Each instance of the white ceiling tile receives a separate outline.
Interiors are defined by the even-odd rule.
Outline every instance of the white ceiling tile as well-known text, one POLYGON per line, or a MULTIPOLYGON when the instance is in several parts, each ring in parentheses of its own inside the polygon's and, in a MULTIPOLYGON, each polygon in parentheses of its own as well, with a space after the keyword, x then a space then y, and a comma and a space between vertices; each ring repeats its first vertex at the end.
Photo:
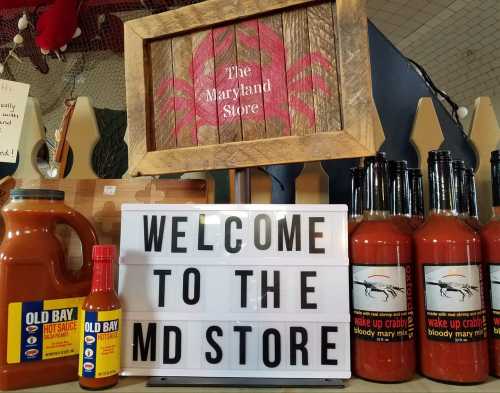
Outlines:
POLYGON ((368 0, 368 14, 377 27, 407 56, 421 64, 431 76, 438 87, 448 92, 452 98, 456 97, 465 103, 472 104, 476 95, 490 94, 496 90, 500 91, 500 0, 368 0))

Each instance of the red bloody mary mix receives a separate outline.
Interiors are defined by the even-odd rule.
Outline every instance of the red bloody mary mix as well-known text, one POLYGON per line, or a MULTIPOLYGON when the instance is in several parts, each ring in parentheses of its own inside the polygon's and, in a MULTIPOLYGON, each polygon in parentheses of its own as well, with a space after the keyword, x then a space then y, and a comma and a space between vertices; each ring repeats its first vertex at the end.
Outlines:
POLYGON ((491 156, 493 203, 493 211, 494 215, 490 222, 482 228, 481 235, 483 254, 483 259, 487 265, 487 270, 489 277, 491 301, 490 304, 490 341, 491 371, 495 376, 500 377, 500 149, 492 152, 491 156))
POLYGON ((382 382, 400 382, 411 379, 415 372, 415 349, 413 319, 412 257, 411 237, 389 219, 387 161, 380 155, 376 157, 368 157, 365 161, 365 175, 363 191, 364 218, 352 235, 350 241, 351 253, 353 318, 353 370, 356 375, 365 379, 382 382))
POLYGON ((488 354, 484 304, 480 241, 477 233, 456 216, 456 198, 454 194, 451 155, 449 151, 431 151, 428 158, 431 211, 423 226, 414 233, 418 296, 419 343, 420 347, 420 368, 423 375, 439 381, 457 383, 478 383, 486 380, 488 373, 488 354))

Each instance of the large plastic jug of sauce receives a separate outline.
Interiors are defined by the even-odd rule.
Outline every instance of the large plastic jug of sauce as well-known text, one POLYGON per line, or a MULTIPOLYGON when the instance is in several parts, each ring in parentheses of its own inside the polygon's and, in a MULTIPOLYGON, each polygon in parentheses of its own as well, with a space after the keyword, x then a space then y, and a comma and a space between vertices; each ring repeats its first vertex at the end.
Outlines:
POLYGON ((97 237, 93 228, 86 218, 64 204, 64 191, 27 189, 13 189, 11 193, 11 200, 3 207, 2 212, 5 222, 5 235, 0 247, 0 390, 24 388, 59 383, 78 379, 79 310, 84 298, 90 292, 92 268, 92 246, 97 243, 97 237), (79 271, 73 273, 66 264, 63 246, 55 233, 56 224, 66 224, 73 228, 82 240, 83 265, 79 271))

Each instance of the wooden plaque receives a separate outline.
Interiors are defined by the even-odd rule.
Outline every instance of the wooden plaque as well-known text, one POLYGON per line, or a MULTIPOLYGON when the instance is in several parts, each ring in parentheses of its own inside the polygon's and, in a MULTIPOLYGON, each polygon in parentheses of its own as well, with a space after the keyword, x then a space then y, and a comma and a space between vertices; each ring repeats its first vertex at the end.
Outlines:
POLYGON ((373 111, 365 0, 339 0, 335 2, 314 0, 209 0, 201 3, 130 21, 125 24, 125 51, 130 173, 134 176, 256 166, 363 156, 374 154, 373 111))

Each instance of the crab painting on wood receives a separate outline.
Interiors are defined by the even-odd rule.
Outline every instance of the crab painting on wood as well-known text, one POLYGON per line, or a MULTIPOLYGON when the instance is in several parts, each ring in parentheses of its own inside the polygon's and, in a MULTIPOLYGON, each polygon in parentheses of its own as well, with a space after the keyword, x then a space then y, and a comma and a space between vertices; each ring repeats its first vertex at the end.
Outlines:
POLYGON ((129 168, 132 175, 149 175, 229 168, 235 168, 364 156, 374 153, 373 111, 365 0, 232 0, 208 0, 201 3, 130 21, 125 24, 125 55, 129 144, 129 168))

